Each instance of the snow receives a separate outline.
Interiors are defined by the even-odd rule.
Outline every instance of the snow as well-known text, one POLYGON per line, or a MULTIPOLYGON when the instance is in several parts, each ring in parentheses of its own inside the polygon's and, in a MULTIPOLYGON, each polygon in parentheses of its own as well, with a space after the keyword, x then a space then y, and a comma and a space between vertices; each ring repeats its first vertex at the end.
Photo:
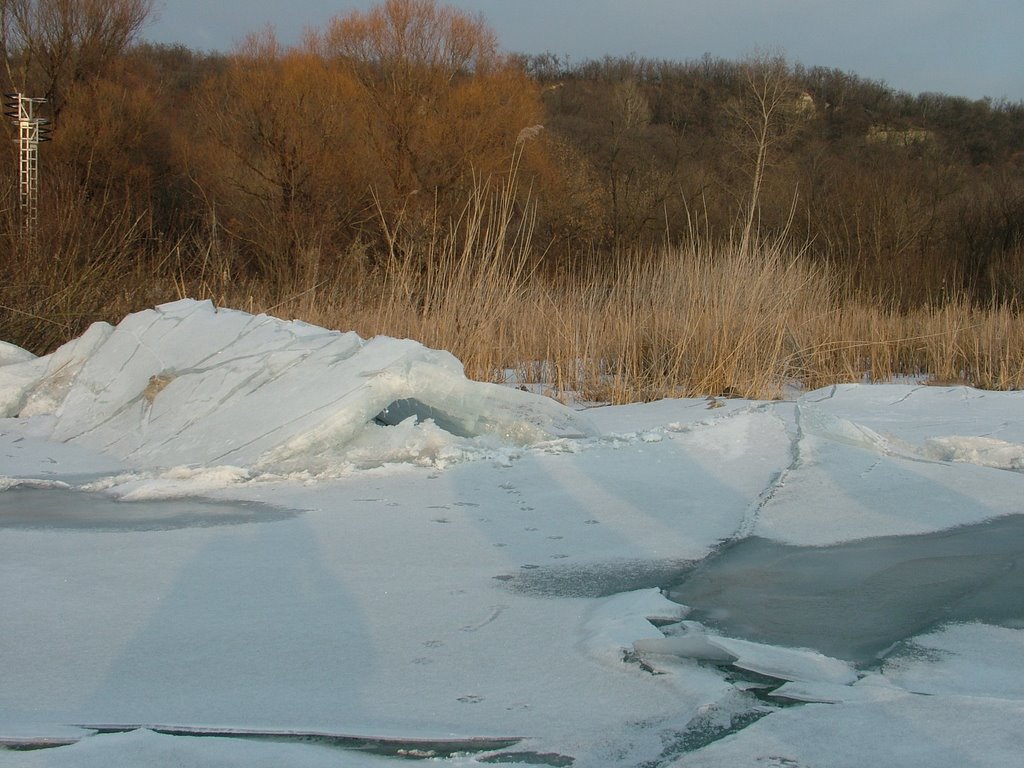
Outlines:
POLYGON ((1024 392, 980 392, 957 388, 942 392, 929 387, 900 386, 856 387, 848 385, 807 394, 795 403, 794 429, 798 439, 792 470, 773 498, 774 502, 758 520, 757 535, 794 544, 817 546, 876 536, 920 534, 1022 512, 1020 501, 1021 478, 1018 472, 994 470, 993 462, 971 463, 972 453, 963 451, 962 466, 953 471, 947 458, 935 455, 936 440, 953 446, 996 433, 1016 441, 1016 451, 1024 450, 1021 422, 1024 414, 1024 392), (822 509, 829 512, 827 525, 819 524, 822 509), (963 435, 972 424, 978 435, 963 435), (921 400, 931 408, 924 409, 916 401, 921 400))
MULTIPOLYGON (((590 766, 897 765, 908 766, 1015 765, 1024 743, 1018 725, 1024 715, 1024 609, 995 623, 960 618, 996 594, 983 590, 942 619, 943 608, 871 666, 827 655, 818 648, 729 634, 666 596, 667 589, 752 536, 800 551, 805 548, 944 532, 1024 514, 1024 393, 903 385, 829 387, 782 402, 682 400, 577 410, 517 389, 468 381, 453 356, 405 340, 373 339, 184 300, 91 328, 79 339, 40 359, 0 344, 0 744, 68 744, 36 751, 0 751, 1 766, 184 765, 390 765, 416 754, 453 767, 505 762, 590 766)), ((942 574, 889 611, 932 610, 962 561, 942 550, 888 573, 942 574)), ((1010 544, 1005 566, 977 572, 986 579, 1018 578, 1010 544)))
POLYGON ((1024 635, 1017 629, 994 626, 974 622, 948 625, 936 631, 915 637, 895 656, 885 661, 885 677, 911 692, 932 695, 952 694, 970 696, 993 696, 1006 699, 1024 700, 1024 635))
POLYGON ((866 765, 906 766, 958 766, 984 768, 1018 765, 1023 743, 1018 724, 1024 716, 1024 704, 989 698, 957 697, 929 697, 906 694, 889 700, 834 704, 814 704, 782 710, 758 721, 734 735, 710 745, 674 763, 681 768, 757 767, 824 766, 831 768, 862 768, 866 765))

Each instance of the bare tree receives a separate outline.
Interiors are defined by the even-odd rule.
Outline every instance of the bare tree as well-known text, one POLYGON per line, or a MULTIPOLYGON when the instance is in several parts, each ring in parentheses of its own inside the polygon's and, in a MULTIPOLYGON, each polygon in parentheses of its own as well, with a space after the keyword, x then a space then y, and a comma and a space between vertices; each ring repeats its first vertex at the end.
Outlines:
POLYGON ((126 49, 151 12, 154 0, 0 0, 0 48, 4 58, 9 85, 16 89, 45 97, 51 102, 55 117, 61 111, 67 88, 100 74, 126 49))
POLYGON ((741 64, 742 95, 733 105, 732 111, 741 129, 740 148, 750 161, 751 185, 745 212, 741 244, 742 249, 750 247, 766 172, 772 161, 772 153, 791 133, 793 126, 792 115, 796 97, 786 60, 780 55, 756 55, 741 64))

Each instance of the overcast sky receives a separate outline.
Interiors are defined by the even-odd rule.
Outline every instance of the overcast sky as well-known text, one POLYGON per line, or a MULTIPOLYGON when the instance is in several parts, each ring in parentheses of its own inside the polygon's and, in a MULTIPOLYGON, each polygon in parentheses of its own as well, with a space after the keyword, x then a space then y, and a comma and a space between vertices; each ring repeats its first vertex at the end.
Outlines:
MULTIPOLYGON (((1024 101, 1024 0, 450 0, 447 4, 484 15, 506 51, 532 53, 550 52, 569 57, 570 61, 632 54, 653 59, 692 60, 707 54, 733 60, 758 51, 782 52, 790 62, 841 69, 913 93, 936 91, 973 98, 988 97, 1024 101)), ((273 25, 283 43, 297 43, 305 27, 322 28, 331 17, 374 5, 370 0, 156 0, 156 14, 142 35, 155 42, 180 43, 198 50, 228 50, 251 32, 273 25)))

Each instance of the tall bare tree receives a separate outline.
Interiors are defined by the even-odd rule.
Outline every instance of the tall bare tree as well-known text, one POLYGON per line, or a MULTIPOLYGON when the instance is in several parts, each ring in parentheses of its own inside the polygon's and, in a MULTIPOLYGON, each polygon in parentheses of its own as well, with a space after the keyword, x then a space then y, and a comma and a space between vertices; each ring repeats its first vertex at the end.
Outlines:
POLYGON ((773 162, 773 154, 779 145, 791 136, 794 128, 793 117, 796 94, 787 64, 783 56, 762 54, 751 57, 741 64, 742 95, 731 105, 731 111, 740 129, 739 149, 750 163, 750 191, 745 210, 741 246, 744 250, 750 246, 758 215, 760 200, 767 170, 773 162))
POLYGON ((9 87, 49 99, 55 116, 59 114, 68 88, 102 73, 126 48, 145 22, 153 7, 153 0, 0 0, 0 52, 4 57, 9 87))

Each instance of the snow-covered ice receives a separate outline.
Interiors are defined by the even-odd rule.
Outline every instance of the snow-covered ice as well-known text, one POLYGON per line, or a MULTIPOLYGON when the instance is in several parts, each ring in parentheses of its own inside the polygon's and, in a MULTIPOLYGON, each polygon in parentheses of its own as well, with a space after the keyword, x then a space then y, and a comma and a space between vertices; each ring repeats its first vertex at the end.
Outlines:
POLYGON ((390 765, 416 755, 447 765, 708 766, 1016 765, 1022 748, 1024 615, 998 587, 1021 577, 1014 522, 1024 513, 1024 393, 903 385, 829 387, 786 402, 677 400, 575 410, 513 388, 468 381, 454 357, 401 339, 371 339, 183 300, 92 329, 45 358, 0 345, 0 744, 57 746, 31 751, 0 751, 0 766, 185 765, 390 765), (915 618, 898 626, 896 641, 869 663, 798 629, 820 598, 915 618), (688 583, 701 604, 681 605, 669 590, 688 583), (741 573, 739 556, 754 544, 757 569, 741 573), (832 573, 824 577, 812 553, 830 553, 832 573), (864 559, 864 546, 901 557, 864 559), (817 592, 797 591, 804 568, 817 592))

